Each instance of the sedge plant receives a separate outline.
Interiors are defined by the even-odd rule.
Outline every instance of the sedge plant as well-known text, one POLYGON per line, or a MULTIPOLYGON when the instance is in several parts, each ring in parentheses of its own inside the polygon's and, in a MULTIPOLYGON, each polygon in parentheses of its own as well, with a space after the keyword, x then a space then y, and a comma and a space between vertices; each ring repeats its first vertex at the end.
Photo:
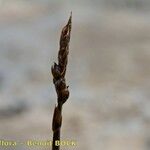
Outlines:
POLYGON ((71 32, 72 22, 72 14, 71 14, 67 24, 63 27, 60 38, 60 47, 58 53, 58 63, 53 62, 55 63, 53 65, 51 68, 52 75, 53 77, 53 81, 57 95, 57 103, 54 110, 52 124, 53 137, 52 150, 59 150, 61 146, 57 146, 55 143, 56 141, 60 141, 60 137, 62 121, 62 111, 63 105, 67 100, 69 97, 69 92, 68 87, 66 83, 66 79, 65 76, 68 62, 69 46, 71 32))

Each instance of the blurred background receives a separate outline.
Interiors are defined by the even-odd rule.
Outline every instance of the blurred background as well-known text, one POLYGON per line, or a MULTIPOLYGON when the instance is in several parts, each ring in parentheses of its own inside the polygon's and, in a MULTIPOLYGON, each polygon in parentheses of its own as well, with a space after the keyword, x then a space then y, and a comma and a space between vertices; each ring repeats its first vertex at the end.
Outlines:
MULTIPOLYGON (((67 81, 71 94, 69 100, 65 103, 63 111, 62 139, 69 139, 77 141, 77 147, 62 147, 62 149, 93 150, 101 149, 110 150, 150 150, 150 86, 150 0, 144 0, 71 0, 60 1, 58 0, 0 0, 0 139, 19 141, 34 140, 52 140, 51 124, 54 107, 56 103, 56 93, 52 82, 51 67, 54 61, 57 61, 57 55, 59 47, 59 39, 61 30, 68 20, 71 10, 73 13, 73 26, 70 45, 69 62, 67 70, 67 81)), ((26 150, 31 148, 19 144, 14 150, 26 150)), ((33 147, 30 149, 42 150, 51 149, 44 147, 33 147)), ((6 149, 4 147, 0 147, 0 150, 6 149)), ((7 149, 13 149, 9 146, 7 149)))

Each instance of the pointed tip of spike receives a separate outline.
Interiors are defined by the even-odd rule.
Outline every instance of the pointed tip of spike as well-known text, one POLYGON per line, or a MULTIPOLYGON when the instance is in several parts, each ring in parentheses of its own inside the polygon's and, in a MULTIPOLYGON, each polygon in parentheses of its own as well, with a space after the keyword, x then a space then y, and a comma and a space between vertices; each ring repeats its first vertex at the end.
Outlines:
POLYGON ((72 10, 70 13, 70 17, 72 17, 72 10))
POLYGON ((71 25, 72 21, 72 10, 70 13, 70 16, 67 24, 70 25, 71 25))

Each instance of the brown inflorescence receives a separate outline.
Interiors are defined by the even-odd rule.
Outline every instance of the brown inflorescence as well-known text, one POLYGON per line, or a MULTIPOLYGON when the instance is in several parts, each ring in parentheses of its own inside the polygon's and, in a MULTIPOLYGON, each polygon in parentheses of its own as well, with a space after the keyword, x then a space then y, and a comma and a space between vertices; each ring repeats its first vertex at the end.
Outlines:
POLYGON ((62 107, 63 105, 69 97, 69 92, 68 87, 70 87, 66 85, 66 81, 65 77, 68 60, 69 48, 70 36, 71 32, 72 18, 72 14, 71 14, 67 24, 62 30, 60 40, 60 48, 58 54, 58 64, 56 63, 55 62, 51 69, 51 70, 53 77, 53 83, 54 83, 57 95, 57 106, 55 106, 53 117, 52 125, 53 135, 53 143, 52 150, 59 150, 60 147, 55 145, 55 141, 60 140, 60 130, 62 122, 62 107))

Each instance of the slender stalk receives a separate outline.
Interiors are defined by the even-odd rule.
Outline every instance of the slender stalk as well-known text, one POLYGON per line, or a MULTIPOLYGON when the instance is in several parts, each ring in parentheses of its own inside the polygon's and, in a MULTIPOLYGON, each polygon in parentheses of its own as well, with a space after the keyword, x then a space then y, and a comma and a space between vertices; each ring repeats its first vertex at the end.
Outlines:
POLYGON ((57 105, 55 106, 52 123, 53 137, 53 139, 52 150, 59 150, 60 148, 60 146, 58 146, 54 143, 57 141, 60 141, 60 134, 62 122, 62 109, 63 105, 69 97, 69 92, 68 87, 70 87, 66 85, 66 81, 65 77, 68 60, 69 48, 70 36, 71 32, 72 18, 72 14, 71 14, 67 24, 62 30, 60 40, 60 48, 58 54, 58 64, 56 63, 55 62, 51 69, 51 70, 53 77, 53 83, 54 83, 57 95, 57 105))

